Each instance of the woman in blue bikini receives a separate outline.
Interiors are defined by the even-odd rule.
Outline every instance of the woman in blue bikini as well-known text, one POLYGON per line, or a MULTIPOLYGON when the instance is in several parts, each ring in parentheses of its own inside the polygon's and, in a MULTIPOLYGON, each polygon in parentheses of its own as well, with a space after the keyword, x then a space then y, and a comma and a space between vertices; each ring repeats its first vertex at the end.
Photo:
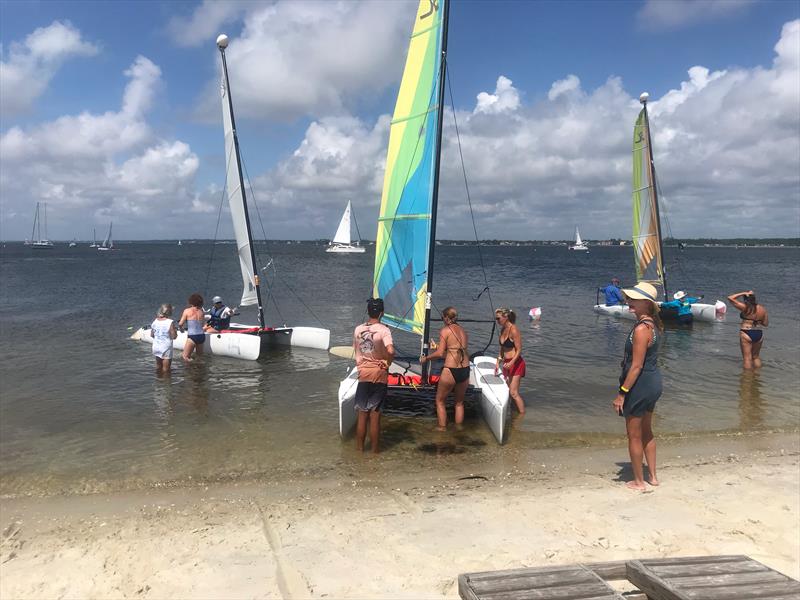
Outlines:
POLYGON ((763 305, 758 304, 753 289, 745 292, 741 292, 728 296, 728 300, 740 311, 740 317, 742 321, 739 335, 744 369, 760 368, 762 364, 760 357, 760 351, 763 344, 763 330, 759 327, 767 327, 769 323, 768 313, 763 305))

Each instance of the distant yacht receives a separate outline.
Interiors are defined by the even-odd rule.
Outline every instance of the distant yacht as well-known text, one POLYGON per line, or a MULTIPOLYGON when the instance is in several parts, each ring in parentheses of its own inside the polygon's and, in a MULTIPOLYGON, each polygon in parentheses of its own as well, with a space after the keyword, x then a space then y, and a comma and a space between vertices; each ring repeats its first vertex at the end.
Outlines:
POLYGON ((77 242, 73 239, 69 244, 69 246, 70 248, 75 247, 77 246, 77 242))
POLYGON ((578 227, 576 226, 575 230, 575 234, 576 240, 574 245, 569 247, 569 250, 578 251, 583 251, 588 252, 589 248, 581 239, 578 227))
POLYGON ((180 240, 178 240, 177 244, 178 246, 182 246, 182 241, 180 240))
MULTIPOLYGON (((360 246, 360 234, 359 241, 352 245, 351 234, 351 214, 352 210, 350 201, 349 200, 334 237, 326 249, 327 253, 364 253, 366 249, 360 246)), ((355 222, 355 217, 353 213, 353 219, 355 222)), ((358 227, 356 222, 356 228, 358 232, 358 227)))
POLYGON ((54 245, 47 237, 47 207, 46 203, 43 203, 44 226, 45 234, 43 239, 41 235, 41 227, 42 219, 40 216, 40 203, 37 202, 33 228, 31 236, 33 240, 29 245, 35 249, 51 249, 54 245))
POLYGON ((88 246, 91 248, 98 248, 98 245, 96 239, 96 230, 97 229, 93 228, 93 243, 88 246))
POLYGON ((106 251, 113 250, 114 248, 112 234, 113 222, 111 222, 109 226, 109 230, 107 236, 104 240, 101 245, 97 246, 98 251, 106 251))

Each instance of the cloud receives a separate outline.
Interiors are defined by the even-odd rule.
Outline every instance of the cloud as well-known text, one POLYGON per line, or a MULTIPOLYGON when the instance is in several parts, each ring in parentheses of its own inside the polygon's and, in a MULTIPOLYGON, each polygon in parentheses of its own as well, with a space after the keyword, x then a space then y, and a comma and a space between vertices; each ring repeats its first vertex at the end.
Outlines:
MULTIPOLYGON (((255 3, 246 4, 243 30, 239 36, 232 36, 226 55, 237 116, 279 120, 292 120, 305 115, 320 116, 348 112, 344 109, 357 104, 365 94, 373 94, 396 82, 396 75, 402 68, 402 56, 398 49, 404 47, 410 27, 408 5, 403 2, 304 2, 280 1, 266 5, 255 3)), ((219 82, 217 77, 206 86, 197 111, 202 118, 218 121, 218 94, 219 82)), ((197 11, 206 10, 204 3, 197 11)))
POLYGON ((494 114, 516 110, 520 105, 520 98, 518 90, 513 85, 513 81, 501 75, 497 80, 495 94, 489 94, 483 91, 477 95, 477 103, 475 109, 476 113, 494 114))
POLYGON ((637 19, 639 26, 647 30, 674 29, 736 16, 745 13, 750 6, 754 4, 755 0, 647 0, 637 14, 637 19))
POLYGON ((188 17, 173 17, 168 24, 167 29, 173 40, 177 45, 187 47, 196 47, 207 41, 215 39, 223 26, 234 21, 243 14, 251 3, 247 1, 229 0, 222 2, 215 0, 206 0, 188 17))
POLYGON ((203 201, 195 191, 195 178, 200 161, 185 142, 160 139, 146 121, 147 114, 162 83, 160 68, 147 58, 140 55, 124 73, 129 80, 124 91, 119 110, 96 114, 85 112, 78 115, 67 115, 29 128, 13 127, 0 137, 0 154, 2 161, 0 172, 4 235, 17 240, 27 235, 27 215, 31 214, 33 201, 41 199, 48 201, 52 237, 72 238, 76 235, 88 235, 87 223, 100 224, 112 219, 117 223, 122 238, 127 225, 146 237, 162 237, 176 228, 182 210, 203 210, 203 201))
MULTIPOLYGON (((612 77, 596 89, 583 89, 579 79, 571 74, 553 84, 547 98, 525 106, 509 80, 501 75, 494 93, 479 93, 474 108, 457 110, 461 149, 457 144, 451 111, 446 112, 442 159, 440 219, 438 229, 442 238, 472 238, 460 158, 463 154, 479 236, 525 239, 569 239, 577 222, 586 238, 631 236, 631 154, 633 123, 640 108, 637 91, 626 91, 620 78, 612 77)), ((800 177, 800 67, 800 20, 784 25, 772 66, 749 69, 736 68, 714 71, 700 65, 690 68, 685 81, 649 103, 667 232, 679 237, 766 237, 799 235, 800 177)), ((352 198, 363 234, 373 238, 386 151, 388 114, 370 124, 354 117, 322 118, 311 124, 296 151, 261 180, 269 194, 271 222, 282 238, 331 235, 346 200, 352 198), (303 227, 299 229, 291 219, 299 213, 303 227)))
POLYGON ((13 42, 7 54, 0 54, 0 113, 5 118, 23 113, 30 109, 35 100, 43 94, 49 83, 63 63, 71 58, 93 56, 99 52, 99 47, 82 39, 81 33, 68 22, 54 21, 51 25, 37 29, 27 36, 23 42, 13 42))

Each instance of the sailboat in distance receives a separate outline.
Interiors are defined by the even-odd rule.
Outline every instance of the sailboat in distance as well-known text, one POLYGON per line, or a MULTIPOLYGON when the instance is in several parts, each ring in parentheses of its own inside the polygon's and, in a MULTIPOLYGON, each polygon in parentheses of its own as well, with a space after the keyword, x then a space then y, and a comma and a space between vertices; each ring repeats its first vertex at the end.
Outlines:
MULTIPOLYGON (((384 325, 419 337, 422 355, 429 355, 435 242, 447 44, 447 28, 450 0, 419 0, 404 70, 391 124, 376 241, 375 259, 372 283, 372 296, 384 299, 384 325)), ((503 443, 508 413, 509 390, 504 381, 494 374, 495 358, 480 356, 470 362, 468 397, 479 397, 484 419, 499 443, 503 443)), ((389 368, 389 382, 386 403, 388 407, 409 402, 431 402, 436 389, 436 377, 430 374, 428 361, 422 367, 417 363, 403 364, 396 359, 389 368)), ((347 436, 356 424, 355 395, 358 380, 358 370, 355 366, 340 384, 338 393, 340 436, 347 436)))
MULTIPOLYGON (((649 283, 661 289, 662 297, 654 299, 661 305, 663 301, 669 300, 660 219, 657 184, 647 106, 649 94, 645 92, 639 96, 642 107, 634 126, 633 147, 632 197, 633 209, 633 244, 634 258, 637 280, 649 283)), ((692 319, 699 321, 713 322, 720 319, 725 313, 726 305, 719 300, 713 305, 696 302, 691 305, 692 319)), ((626 318, 635 319, 635 315, 626 305, 612 305, 598 304, 594 306, 594 312, 626 318)), ((664 307, 659 314, 663 320, 677 317, 664 307)))
POLYGON ((47 230, 47 207, 46 203, 43 203, 42 216, 40 216, 40 203, 37 202, 31 239, 33 240, 29 245, 34 249, 52 249, 54 246, 53 242, 48 239, 47 230), (44 238, 41 234, 42 219, 44 222, 44 238))
MULTIPOLYGON (((281 326, 271 327, 266 325, 258 265, 252 235, 243 175, 242 171, 240 150, 234 116, 225 51, 228 45, 228 37, 223 34, 218 36, 216 43, 221 57, 222 75, 220 87, 226 160, 226 178, 225 189, 233 225, 243 286, 239 307, 257 306, 258 324, 248 325, 231 322, 227 330, 206 332, 206 351, 211 354, 256 361, 271 344, 327 350, 331 331, 322 328, 281 326)), ((131 338, 152 343, 149 328, 142 327, 131 338)), ((180 332, 173 343, 173 347, 182 350, 187 338, 186 332, 180 332)))
POLYGON ((89 245, 90 248, 97 248, 98 246, 96 239, 96 228, 93 228, 93 240, 92 244, 89 245))
POLYGON ((582 251, 589 252, 589 247, 582 241, 578 227, 576 225, 575 230, 575 236, 576 240, 574 245, 569 247, 569 250, 576 251, 582 251))
POLYGON ((106 237, 103 241, 97 248, 100 251, 109 251, 114 249, 113 238, 112 236, 113 222, 110 222, 108 233, 106 237))
MULTIPOLYGON (((366 249, 359 245, 360 239, 356 244, 352 244, 351 231, 351 203, 349 200, 336 232, 333 238, 326 249, 327 253, 364 253, 366 249)), ((353 220, 355 220, 355 215, 353 214, 353 220)), ((357 223, 356 228, 358 229, 357 223)))

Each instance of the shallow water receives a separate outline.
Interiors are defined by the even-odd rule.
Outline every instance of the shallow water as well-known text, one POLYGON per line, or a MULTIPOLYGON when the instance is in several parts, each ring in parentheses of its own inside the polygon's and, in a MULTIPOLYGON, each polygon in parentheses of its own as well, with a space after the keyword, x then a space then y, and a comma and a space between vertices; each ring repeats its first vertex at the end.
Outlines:
MULTIPOLYGON (((351 442, 339 440, 336 392, 350 362, 315 350, 276 350, 256 363, 218 357, 185 366, 177 359, 170 379, 155 378, 149 346, 128 340, 132 328, 149 323, 158 304, 168 301, 181 308, 189 293, 219 294, 235 305, 241 291, 235 255, 230 244, 185 243, 180 247, 173 243, 122 243, 118 252, 99 253, 84 246, 38 251, 8 242, 0 255, 1 297, 4 308, 0 336, 4 359, 0 368, 0 491, 7 494, 89 490, 177 480, 213 480, 257 476, 289 478, 311 474, 347 478, 360 463, 351 442)), ((485 285, 479 262, 485 265, 494 306, 509 306, 518 311, 528 371, 522 387, 529 414, 514 422, 508 444, 499 448, 475 409, 460 432, 434 435, 432 410, 425 417, 387 416, 384 420, 384 467, 408 470, 437 467, 442 460, 479 464, 502 461, 531 448, 619 441, 623 424, 611 409, 623 344, 630 322, 594 315, 595 289, 616 274, 629 284, 633 279, 632 248, 593 247, 589 254, 572 254, 562 247, 483 247, 481 258, 475 248, 438 246, 434 306, 456 305, 463 318, 492 318, 487 292, 474 302, 485 285), (531 306, 542 306, 542 321, 529 324, 525 316, 531 306)), ((755 289, 771 314, 763 351, 764 367, 759 374, 742 373, 735 311, 723 322, 667 331, 660 360, 666 386, 656 414, 658 431, 674 434, 798 427, 800 420, 799 250, 791 248, 689 248, 668 256, 672 283, 713 301, 739 289, 755 289)), ((332 345, 349 344, 353 326, 364 317, 364 300, 369 296, 373 255, 329 255, 322 246, 274 243, 261 248, 275 259, 263 275, 272 285, 267 308, 269 324, 324 325, 332 330, 332 345)), ((487 345, 491 324, 469 324, 472 352, 487 345)), ((406 355, 418 355, 418 341, 398 333, 396 343, 406 355)))

